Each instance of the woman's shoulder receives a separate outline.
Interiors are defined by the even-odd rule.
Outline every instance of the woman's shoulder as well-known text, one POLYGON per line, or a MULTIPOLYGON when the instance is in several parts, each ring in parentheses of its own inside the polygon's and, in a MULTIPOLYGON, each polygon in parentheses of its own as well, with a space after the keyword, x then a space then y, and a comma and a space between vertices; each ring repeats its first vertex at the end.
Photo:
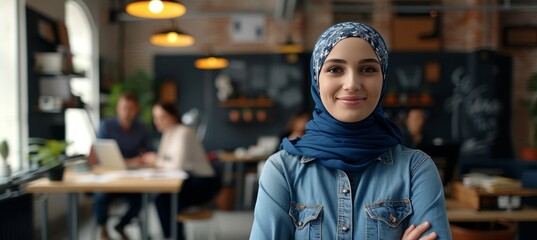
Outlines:
POLYGON ((428 161, 432 161, 431 157, 426 153, 421 150, 408 147, 401 144, 399 144, 391 148, 391 150, 393 157, 394 162, 398 163, 402 163, 403 162, 412 165, 420 165, 428 161))
POLYGON ((288 171, 292 169, 295 169, 300 166, 302 158, 302 156, 294 155, 290 153, 283 149, 275 153, 270 156, 266 161, 271 163, 281 171, 288 171))
POLYGON ((191 128, 185 125, 181 124, 177 124, 170 128, 171 132, 172 132, 176 134, 187 134, 192 135, 194 134, 194 130, 191 128))

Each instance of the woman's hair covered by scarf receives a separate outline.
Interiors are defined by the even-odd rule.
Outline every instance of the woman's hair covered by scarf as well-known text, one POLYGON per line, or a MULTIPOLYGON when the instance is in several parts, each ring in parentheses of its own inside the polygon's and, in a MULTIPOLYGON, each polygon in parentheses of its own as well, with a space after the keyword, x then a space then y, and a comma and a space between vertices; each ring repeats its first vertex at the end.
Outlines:
POLYGON ((388 61, 388 51, 382 36, 374 29, 366 24, 354 22, 345 22, 334 25, 321 34, 313 50, 311 62, 311 94, 316 106, 313 112, 313 119, 308 122, 305 135, 300 139, 292 141, 288 139, 283 140, 281 147, 293 154, 315 158, 323 165, 327 167, 351 171, 357 171, 363 169, 394 145, 401 143, 401 134, 399 129, 392 121, 385 117, 381 105, 387 83, 388 61), (376 54, 381 65, 383 77, 381 96, 373 113, 361 121, 351 123, 339 121, 329 114, 321 100, 319 90, 319 73, 326 58, 337 43, 344 39, 352 37, 360 38, 368 42, 376 54))

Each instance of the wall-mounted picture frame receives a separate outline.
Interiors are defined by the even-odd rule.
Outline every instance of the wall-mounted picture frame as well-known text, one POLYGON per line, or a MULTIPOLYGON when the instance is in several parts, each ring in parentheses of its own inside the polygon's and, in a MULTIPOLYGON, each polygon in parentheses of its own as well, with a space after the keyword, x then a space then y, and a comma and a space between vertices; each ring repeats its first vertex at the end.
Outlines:
POLYGON ((54 27, 52 23, 44 20, 39 20, 38 23, 38 35, 43 39, 50 43, 56 43, 56 38, 54 30, 54 27))

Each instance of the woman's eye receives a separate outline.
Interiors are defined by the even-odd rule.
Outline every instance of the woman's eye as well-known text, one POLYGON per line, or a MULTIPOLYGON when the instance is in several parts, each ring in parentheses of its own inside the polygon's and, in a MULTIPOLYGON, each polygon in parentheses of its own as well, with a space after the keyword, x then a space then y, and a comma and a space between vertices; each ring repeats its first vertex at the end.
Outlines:
POLYGON ((327 72, 334 73, 338 73, 342 71, 341 68, 337 67, 329 67, 327 70, 327 72))
POLYGON ((366 67, 362 67, 360 70, 360 72, 370 73, 377 72, 377 69, 374 67, 368 66, 364 66, 366 67))

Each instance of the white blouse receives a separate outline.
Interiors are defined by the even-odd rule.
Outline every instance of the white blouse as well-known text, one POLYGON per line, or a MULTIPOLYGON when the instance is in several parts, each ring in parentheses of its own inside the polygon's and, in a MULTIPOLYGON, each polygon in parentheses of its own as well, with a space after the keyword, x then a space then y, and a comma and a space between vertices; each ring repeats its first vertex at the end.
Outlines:
POLYGON ((165 169, 181 169, 195 176, 202 177, 208 177, 215 176, 215 173, 208 159, 204 148, 192 129, 182 124, 178 124, 163 132, 160 144, 158 150, 158 154, 157 167, 165 169))

